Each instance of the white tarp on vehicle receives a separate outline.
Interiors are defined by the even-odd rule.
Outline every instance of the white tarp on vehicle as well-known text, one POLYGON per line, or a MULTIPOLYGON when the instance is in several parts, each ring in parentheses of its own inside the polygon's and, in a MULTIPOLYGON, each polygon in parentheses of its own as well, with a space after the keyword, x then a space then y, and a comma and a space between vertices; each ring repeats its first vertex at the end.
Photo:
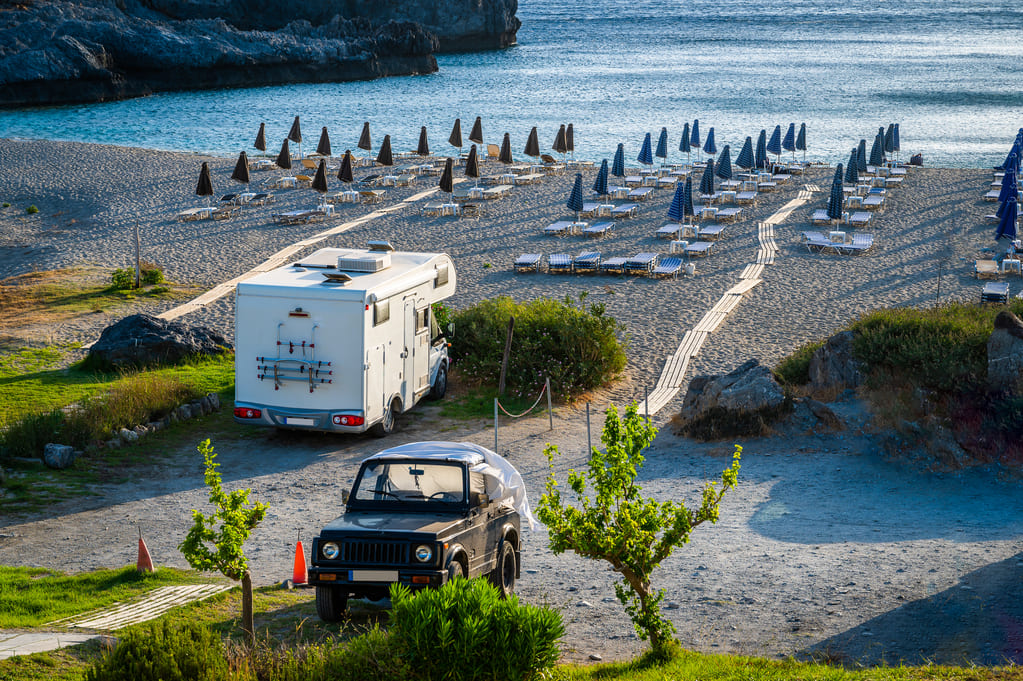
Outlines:
POLYGON ((495 452, 473 443, 437 441, 426 441, 407 444, 381 451, 367 459, 386 458, 432 459, 464 462, 470 466, 471 470, 482 473, 487 481, 487 491, 493 501, 510 507, 517 511, 526 522, 530 530, 535 531, 539 526, 531 511, 522 477, 510 462, 495 452))

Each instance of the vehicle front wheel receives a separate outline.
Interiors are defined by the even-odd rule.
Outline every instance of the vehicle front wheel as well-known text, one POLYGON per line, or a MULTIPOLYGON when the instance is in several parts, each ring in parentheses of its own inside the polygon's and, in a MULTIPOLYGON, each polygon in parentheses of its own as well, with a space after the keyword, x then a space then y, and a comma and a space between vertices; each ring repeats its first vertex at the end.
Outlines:
POLYGON ((446 366, 443 362, 438 368, 437 375, 432 386, 428 397, 432 400, 439 400, 443 398, 446 392, 447 384, 447 371, 446 366))
POLYGON ((399 403, 397 399, 392 401, 391 405, 385 410, 382 420, 371 428, 370 431, 375 437, 384 437, 392 433, 396 430, 397 411, 399 403))
POLYGON ((450 582, 456 578, 465 576, 465 570, 461 563, 457 560, 452 560, 448 569, 448 581, 450 582))
POLYGON ((335 622, 339 621, 344 617, 347 610, 348 595, 340 589, 336 587, 324 586, 317 586, 315 599, 316 603, 316 608, 319 618, 325 622, 335 622))
POLYGON ((517 570, 516 555, 512 544, 507 540, 502 542, 496 568, 488 575, 489 579, 498 589, 503 599, 511 596, 514 592, 515 581, 517 570))

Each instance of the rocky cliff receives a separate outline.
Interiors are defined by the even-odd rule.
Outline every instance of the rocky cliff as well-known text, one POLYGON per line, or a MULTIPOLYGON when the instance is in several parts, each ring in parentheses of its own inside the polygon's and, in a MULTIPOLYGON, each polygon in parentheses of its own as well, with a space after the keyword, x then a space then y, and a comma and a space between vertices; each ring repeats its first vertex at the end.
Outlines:
POLYGON ((112 100, 149 94, 157 91, 267 85, 300 82, 329 82, 431 72, 438 68, 433 53, 442 47, 450 49, 479 49, 511 45, 518 27, 517 0, 434 0, 407 7, 401 2, 385 0, 308 0, 295 4, 269 0, 22 0, 0 0, 0 107, 112 100))

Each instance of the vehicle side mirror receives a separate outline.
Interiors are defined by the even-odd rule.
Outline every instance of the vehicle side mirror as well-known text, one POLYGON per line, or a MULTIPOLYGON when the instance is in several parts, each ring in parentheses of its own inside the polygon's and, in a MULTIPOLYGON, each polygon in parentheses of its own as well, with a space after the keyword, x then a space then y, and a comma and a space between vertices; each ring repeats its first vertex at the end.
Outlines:
POLYGON ((489 495, 485 493, 473 492, 470 497, 471 505, 473 507, 482 507, 488 505, 490 501, 489 495))
POLYGON ((350 497, 350 491, 346 489, 342 491, 342 499, 343 503, 347 505, 348 502, 350 497))
POLYGON ((453 337, 455 332, 455 326, 453 322, 450 322, 447 326, 447 330, 446 335, 449 337, 453 337))

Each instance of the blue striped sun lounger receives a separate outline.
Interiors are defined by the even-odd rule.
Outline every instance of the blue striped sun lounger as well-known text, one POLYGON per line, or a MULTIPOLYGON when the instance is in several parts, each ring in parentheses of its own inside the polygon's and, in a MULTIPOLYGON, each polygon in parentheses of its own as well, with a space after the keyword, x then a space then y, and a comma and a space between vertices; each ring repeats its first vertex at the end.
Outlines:
POLYGON ((604 260, 600 263, 599 268, 601 272, 615 273, 620 274, 624 272, 624 267, 628 259, 624 257, 613 257, 604 260))
POLYGON ((558 221, 544 228, 544 234, 551 236, 561 236, 570 232, 574 222, 562 220, 563 221, 558 221))
POLYGON ((741 204, 755 204, 757 197, 757 191, 742 191, 737 193, 735 199, 736 203, 741 204))
POLYGON ((610 234, 614 230, 615 222, 599 222, 583 228, 582 232, 585 236, 592 237, 602 238, 610 234))
POLYGON ((836 248, 840 253, 848 255, 862 253, 870 249, 873 245, 874 239, 874 234, 856 234, 852 235, 851 242, 837 245, 836 248))
POLYGON ((684 224, 676 224, 670 223, 664 225, 657 230, 656 236, 660 238, 680 239, 694 234, 696 226, 684 224))
POLYGON ((849 223, 854 226, 866 226, 870 221, 872 217, 871 213, 863 211, 858 211, 853 213, 849 219, 849 223))
POLYGON ((684 249, 685 253, 696 257, 709 255, 713 251, 714 242, 698 241, 688 244, 684 249))
POLYGON ((541 268, 542 258, 542 254, 538 253, 527 253, 519 256, 514 263, 514 269, 518 272, 539 272, 541 268))
POLYGON ((872 194, 865 197, 862 204, 864 208, 871 209, 878 209, 883 208, 885 197, 884 195, 872 194))
POLYGON ((697 235, 701 238, 712 240, 719 238, 725 228, 725 225, 715 224, 700 228, 697 235))
POLYGON ((598 252, 584 252, 575 257, 573 263, 573 267, 576 272, 590 272, 595 273, 599 271, 601 260, 601 254, 598 252))
POLYGON ((628 203, 617 206, 612 209, 612 217, 625 218, 635 217, 638 213, 638 205, 634 203, 628 203))
POLYGON ((548 272, 553 273, 570 273, 572 270, 572 255, 565 253, 559 253, 557 254, 551 254, 548 259, 548 272))
POLYGON ((657 262, 658 254, 647 252, 641 252, 627 259, 624 268, 625 273, 640 274, 650 274, 657 262))
POLYGON ((719 208, 715 215, 715 220, 719 222, 735 221, 741 214, 743 209, 740 207, 728 207, 726 208, 719 208))
POLYGON ((664 276, 669 276, 675 279, 681 271, 683 263, 681 258, 674 256, 669 256, 661 259, 653 269, 652 274, 657 277, 664 276))
POLYGON ((639 200, 646 200, 653 193, 654 189, 651 187, 639 187, 629 191, 627 198, 639 200))

